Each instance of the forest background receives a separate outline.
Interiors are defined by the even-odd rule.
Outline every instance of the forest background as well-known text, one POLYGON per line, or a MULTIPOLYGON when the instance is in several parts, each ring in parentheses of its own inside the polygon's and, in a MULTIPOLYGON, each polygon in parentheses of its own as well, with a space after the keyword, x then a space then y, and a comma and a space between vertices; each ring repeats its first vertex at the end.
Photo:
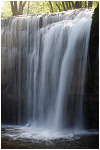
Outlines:
POLYGON ((18 15, 27 15, 32 14, 45 13, 49 13, 65 11, 72 9, 85 8, 94 7, 94 8, 98 5, 99 1, 1 1, 1 18, 5 18, 18 15))

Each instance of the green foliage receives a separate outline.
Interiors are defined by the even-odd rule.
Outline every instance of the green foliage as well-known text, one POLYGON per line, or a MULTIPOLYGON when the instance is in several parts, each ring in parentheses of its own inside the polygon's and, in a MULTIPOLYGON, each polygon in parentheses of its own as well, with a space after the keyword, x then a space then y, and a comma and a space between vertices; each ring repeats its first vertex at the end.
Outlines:
POLYGON ((95 8, 99 5, 99 1, 93 1, 93 7, 95 8))
POLYGON ((12 15, 10 3, 9 1, 1 1, 1 18, 5 18, 13 16, 12 15))
MULTIPOLYGON (((27 2, 24 8, 23 15, 28 14, 46 13, 48 13, 52 12, 51 9, 51 7, 49 1, 27 1, 27 2)), ((54 12, 64 11, 64 7, 65 6, 65 10, 77 8, 76 3, 77 1, 63 1, 65 3, 61 3, 63 2, 61 1, 50 1, 52 5, 53 11, 54 12), (63 7, 63 4, 65 5, 63 7)), ((10 1, 1 1, 1 18, 11 17, 12 15, 10 1)), ((88 1, 78 1, 78 7, 79 8, 83 8, 88 7, 88 1)), ((100 1, 93 1, 93 7, 96 7, 99 2, 100 1)), ((17 1, 18 3, 21 1, 17 1)))
MULTIPOLYGON (((45 12, 50 13, 50 10, 48 6, 48 2, 46 1, 47 2, 43 1, 31 1, 29 7, 29 13, 31 14, 44 13, 45 12)), ((28 8, 28 2, 27 2, 24 9, 24 14, 27 14, 28 8)))

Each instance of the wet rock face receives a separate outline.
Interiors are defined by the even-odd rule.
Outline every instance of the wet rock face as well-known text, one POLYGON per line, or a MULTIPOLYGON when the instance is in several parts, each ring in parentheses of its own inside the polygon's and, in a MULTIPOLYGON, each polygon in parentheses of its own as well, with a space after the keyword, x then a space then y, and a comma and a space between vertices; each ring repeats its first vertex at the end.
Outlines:
POLYGON ((94 95, 90 94, 92 95, 88 95, 86 96, 85 94, 84 99, 83 106, 84 116, 85 128, 88 129, 99 129, 99 96, 98 95, 94 95))
POLYGON ((96 9, 95 8, 94 13, 92 18, 92 22, 90 35, 89 50, 88 64, 87 69, 86 85, 85 92, 86 94, 91 95, 84 99, 85 101, 84 105, 85 117, 86 123, 88 128, 99 128, 99 4, 96 9))
POLYGON ((87 93, 92 94, 100 95, 99 94, 99 4, 96 9, 95 8, 94 13, 92 19, 93 19, 92 22, 90 37, 89 48, 89 56, 87 74, 88 74, 87 87, 86 86, 87 90, 87 93))

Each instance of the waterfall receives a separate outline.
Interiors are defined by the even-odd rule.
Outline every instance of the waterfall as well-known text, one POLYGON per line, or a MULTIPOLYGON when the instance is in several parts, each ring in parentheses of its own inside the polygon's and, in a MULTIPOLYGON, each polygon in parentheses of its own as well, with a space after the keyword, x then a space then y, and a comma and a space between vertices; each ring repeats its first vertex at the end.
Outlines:
POLYGON ((76 127, 77 128, 84 128, 84 119, 83 104, 84 88, 86 69, 88 51, 88 47, 92 17, 92 9, 80 9, 78 10, 70 10, 66 12, 57 13, 49 14, 42 14, 27 16, 22 16, 14 17, 6 19, 2 19, 1 26, 2 24, 1 33, 1 66, 2 88, 2 123, 11 124, 26 124, 30 121, 29 125, 39 127, 47 128, 57 130, 76 127))

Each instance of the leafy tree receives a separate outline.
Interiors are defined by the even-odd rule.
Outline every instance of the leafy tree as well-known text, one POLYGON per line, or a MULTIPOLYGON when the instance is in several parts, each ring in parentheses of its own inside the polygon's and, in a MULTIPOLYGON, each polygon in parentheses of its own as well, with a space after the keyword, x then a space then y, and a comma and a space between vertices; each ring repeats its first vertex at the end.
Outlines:
POLYGON ((56 6, 57 6, 60 12, 61 12, 61 10, 59 5, 56 1, 56 6))
POLYGON ((79 8, 79 1, 76 1, 75 3, 75 7, 78 8, 79 8))
POLYGON ((62 3, 64 11, 66 11, 66 8, 63 0, 62 3))
POLYGON ((10 17, 12 16, 11 9, 11 7, 9 1, 1 1, 1 18, 5 18, 10 17), (6 7, 6 11, 5 9, 6 7))
POLYGON ((72 5, 72 8, 75 9, 75 5, 73 1, 71 1, 72 5))
POLYGON ((85 1, 85 8, 87 8, 87 1, 85 1))
POLYGON ((71 9, 71 5, 70 1, 68 1, 69 5, 69 9, 71 9))
POLYGON ((1 17, 4 18, 18 15, 32 14, 43 13, 57 12, 62 11, 66 11, 70 9, 80 8, 84 8, 91 7, 91 2, 92 2, 92 6, 95 8, 99 2, 99 1, 1 1, 1 17))
POLYGON ((88 1, 88 8, 91 7, 92 7, 92 1, 88 1))
POLYGON ((30 4, 30 1, 28 1, 28 5, 27 14, 31 13, 29 11, 30 4))
POLYGON ((18 1, 10 1, 12 14, 14 16, 18 15, 22 15, 23 14, 23 10, 26 3, 26 1, 19 1, 19 8, 18 5, 18 1))
POLYGON ((51 8, 50 10, 51 14, 53 11, 53 7, 51 1, 49 1, 50 7, 51 8))

